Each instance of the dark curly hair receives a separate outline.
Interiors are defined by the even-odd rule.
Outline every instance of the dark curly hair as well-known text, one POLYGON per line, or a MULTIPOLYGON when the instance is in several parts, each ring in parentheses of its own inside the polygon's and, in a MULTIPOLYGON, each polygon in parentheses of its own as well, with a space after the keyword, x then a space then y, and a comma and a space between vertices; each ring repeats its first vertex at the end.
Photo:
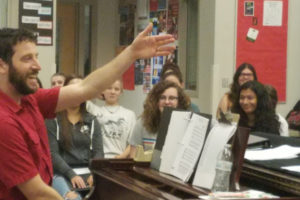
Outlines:
POLYGON ((244 69, 249 69, 253 74, 254 80, 257 80, 257 77, 255 69, 251 64, 247 63, 242 63, 237 69, 234 75, 233 79, 233 83, 231 84, 231 88, 229 93, 228 96, 229 100, 234 104, 237 99, 238 102, 238 98, 237 98, 240 87, 239 83, 238 81, 241 74, 244 69))
MULTIPOLYGON (((250 89, 251 90, 256 94, 257 101, 257 105, 255 110, 254 112, 255 118, 253 127, 250 127, 252 131, 267 132, 267 133, 278 134, 279 136, 279 131, 280 125, 279 121, 274 109, 272 107, 270 103, 270 98, 263 84, 262 84, 257 81, 248 81, 241 86, 239 91, 238 94, 238 99, 240 99, 240 94, 242 90, 250 89)), ((239 126, 242 126, 249 127, 248 122, 249 122, 248 118, 246 114, 241 107, 239 101, 236 101, 236 102, 233 107, 233 112, 240 114, 240 117, 239 126)))
POLYGON ((14 53, 14 49, 13 51, 14 46, 18 44, 19 42, 26 41, 32 42, 36 44, 37 40, 36 36, 31 32, 29 30, 23 29, 3 28, 4 29, 0 29, 0 57, 4 62, 8 63, 12 63, 12 61, 11 60, 14 53))
POLYGON ((178 104, 177 108, 186 110, 189 107, 190 103, 190 99, 184 92, 182 88, 181 88, 175 83, 167 81, 160 81, 159 83, 154 86, 148 95, 145 101, 144 106, 144 110, 142 114, 143 124, 147 131, 151 133, 156 133, 158 130, 160 119, 161 114, 159 109, 158 104, 160 97, 166 89, 171 88, 176 88, 176 89, 178 93, 178 104))

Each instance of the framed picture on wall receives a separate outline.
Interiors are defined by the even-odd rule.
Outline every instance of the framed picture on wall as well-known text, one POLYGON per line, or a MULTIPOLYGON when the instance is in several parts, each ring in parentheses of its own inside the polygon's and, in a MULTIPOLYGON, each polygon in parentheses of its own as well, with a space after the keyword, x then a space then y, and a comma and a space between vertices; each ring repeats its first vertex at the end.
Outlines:
POLYGON ((244 16, 254 16, 254 2, 252 1, 245 1, 244 4, 244 16))

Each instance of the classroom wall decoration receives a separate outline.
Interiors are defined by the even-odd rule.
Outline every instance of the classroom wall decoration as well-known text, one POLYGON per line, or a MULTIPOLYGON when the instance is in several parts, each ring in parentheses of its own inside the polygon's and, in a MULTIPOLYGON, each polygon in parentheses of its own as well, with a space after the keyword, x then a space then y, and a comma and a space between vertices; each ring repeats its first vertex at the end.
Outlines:
POLYGON ((37 44, 40 45, 52 45, 53 43, 53 0, 19 0, 19 27, 28 29, 34 32, 37 36, 37 44))
POLYGON ((287 33, 288 11, 288 0, 239 0, 238 3, 237 32, 237 36, 236 67, 245 62, 252 64, 256 69, 259 81, 265 84, 271 84, 277 89, 279 102, 283 102, 286 101, 286 77, 287 55, 287 33))
MULTIPOLYGON (((130 1, 125 1, 119 0, 120 28, 120 36, 119 45, 124 47, 130 44, 133 39, 133 25, 135 24, 136 33, 142 32, 149 23, 149 21, 153 23, 153 28, 152 35, 168 34, 172 34, 177 41, 178 37, 178 26, 179 4, 179 0, 139 0, 134 4, 130 1), (134 19, 138 20, 135 22, 132 20, 134 19)), ((141 59, 136 61, 133 67, 123 74, 124 89, 134 90, 134 85, 143 85, 143 90, 146 94, 151 90, 152 86, 160 80, 160 76, 163 66, 166 61, 177 62, 177 58, 178 46, 175 52, 167 57, 163 56, 156 57, 149 59, 141 59), (124 82, 127 80, 128 84, 124 82)), ((174 43, 178 45, 178 42, 174 43)))

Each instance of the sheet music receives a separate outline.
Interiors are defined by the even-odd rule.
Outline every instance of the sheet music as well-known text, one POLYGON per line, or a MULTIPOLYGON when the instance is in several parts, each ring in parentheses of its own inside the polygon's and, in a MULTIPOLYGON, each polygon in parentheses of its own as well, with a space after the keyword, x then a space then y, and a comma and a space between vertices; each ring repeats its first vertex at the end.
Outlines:
POLYGON ((91 173, 88 167, 83 167, 81 168, 73 168, 73 171, 78 175, 90 174, 91 173))
POLYGON ((174 176, 179 178, 184 181, 188 181, 192 173, 197 161, 202 149, 204 142, 209 121, 210 120, 197 114, 193 114, 189 124, 182 140, 178 145, 179 146, 177 156, 176 156, 170 172, 174 176))
POLYGON ((212 129, 209 134, 204 146, 199 162, 197 167, 195 176, 193 181, 193 185, 209 189, 211 189, 214 180, 215 174, 215 169, 217 157, 219 153, 223 149, 225 145, 231 137, 232 137, 236 130, 236 125, 230 125, 221 123, 217 123, 212 129))
POLYGON ((244 158, 245 158, 249 160, 265 160, 284 159, 288 159, 297 158, 299 153, 300 153, 300 148, 298 147, 294 147, 287 145, 282 145, 275 148, 263 149, 247 149, 244 158))
POLYGON ((175 156, 173 155, 176 155, 178 151, 178 144, 180 144, 186 129, 190 120, 191 112, 183 111, 173 111, 171 117, 165 142, 165 143, 162 149, 161 158, 161 162, 160 166, 159 171, 166 173, 169 173, 171 169, 172 163, 174 162, 175 156))
POLYGON ((288 166, 280 167, 283 169, 291 171, 300 173, 300 165, 294 165, 292 166, 288 166))

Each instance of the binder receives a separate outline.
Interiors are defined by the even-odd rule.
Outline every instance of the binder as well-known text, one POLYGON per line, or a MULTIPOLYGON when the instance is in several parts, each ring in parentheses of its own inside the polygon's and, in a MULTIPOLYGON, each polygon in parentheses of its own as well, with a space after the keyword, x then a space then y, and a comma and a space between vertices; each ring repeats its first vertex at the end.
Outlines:
POLYGON ((170 108, 165 108, 161 120, 156 144, 154 150, 151 167, 160 171, 166 173, 176 176, 184 181, 188 181, 193 172, 199 156, 201 152, 203 144, 204 144, 209 130, 211 119, 211 115, 186 111, 178 110, 170 108), (162 158, 164 162, 162 164, 162 158))

